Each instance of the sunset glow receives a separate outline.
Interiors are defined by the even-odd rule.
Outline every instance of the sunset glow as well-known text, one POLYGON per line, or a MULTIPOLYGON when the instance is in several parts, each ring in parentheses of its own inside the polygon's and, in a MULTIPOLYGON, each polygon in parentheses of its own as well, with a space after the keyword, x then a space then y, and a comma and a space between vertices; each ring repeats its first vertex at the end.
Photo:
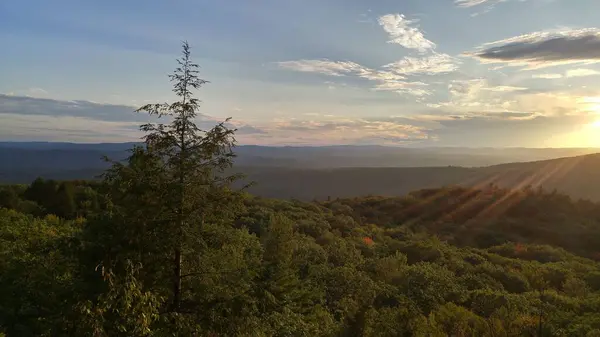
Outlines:
POLYGON ((576 6, 566 1, 519 0, 359 1, 323 0, 254 2, 245 0, 219 1, 186 1, 186 9, 182 15, 166 15, 171 9, 165 1, 144 1, 142 14, 138 5, 112 0, 91 2, 67 0, 68 12, 49 0, 4 1, 0 13, 0 44, 11 47, 3 51, 0 67, 0 140, 72 141, 77 142, 117 142, 139 140, 138 126, 147 118, 130 112, 147 103, 173 99, 162 83, 170 71, 181 40, 187 40, 198 59, 201 77, 211 82, 201 89, 203 127, 232 116, 231 124, 240 129, 237 138, 241 144, 280 145, 385 145, 411 147, 468 146, 495 147, 567 147, 596 145, 597 119, 589 116, 600 112, 600 28, 597 23, 600 4, 597 0, 577 0, 576 6))

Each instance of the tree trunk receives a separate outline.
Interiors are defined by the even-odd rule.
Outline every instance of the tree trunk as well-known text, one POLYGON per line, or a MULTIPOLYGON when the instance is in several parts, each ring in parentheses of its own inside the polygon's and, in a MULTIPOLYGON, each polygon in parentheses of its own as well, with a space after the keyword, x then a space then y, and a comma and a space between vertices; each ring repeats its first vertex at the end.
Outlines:
POLYGON ((544 305, 543 298, 544 295, 543 290, 540 293, 540 309, 539 313, 538 330, 538 337, 542 337, 543 329, 543 317, 544 313, 543 308, 544 305))
POLYGON ((174 276, 173 291, 174 295, 173 300, 173 308, 175 312, 179 311, 181 303, 181 261, 182 263, 181 254, 181 250, 178 246, 175 251, 174 258, 174 276))
MULTIPOLYGON (((179 159, 178 177, 179 189, 179 204, 177 224, 178 225, 177 232, 177 239, 174 259, 174 283, 173 287, 174 295, 173 302, 174 310, 178 312, 181 304, 182 272, 182 256, 181 245, 183 238, 184 217, 183 210, 184 212, 185 189, 184 191, 185 181, 184 176, 185 172, 184 169, 186 150, 185 133, 186 135, 185 111, 183 111, 184 121, 181 129, 179 132, 179 143, 180 148, 179 159)), ((182 101, 184 107, 188 98, 185 95, 182 101)), ((184 69, 187 73, 187 68, 184 69)))

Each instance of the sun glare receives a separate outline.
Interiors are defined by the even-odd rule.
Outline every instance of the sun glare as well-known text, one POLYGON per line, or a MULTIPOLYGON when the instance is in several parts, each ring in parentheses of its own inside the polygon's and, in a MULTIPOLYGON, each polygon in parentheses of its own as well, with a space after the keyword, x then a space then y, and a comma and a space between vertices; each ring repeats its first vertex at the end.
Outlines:
POLYGON ((591 127, 596 128, 600 128, 600 119, 599 119, 595 121, 590 124, 591 127))
POLYGON ((596 120, 588 124, 584 127, 578 132, 573 133, 574 140, 573 145, 581 146, 600 147, 600 104, 595 111, 599 112, 596 120))

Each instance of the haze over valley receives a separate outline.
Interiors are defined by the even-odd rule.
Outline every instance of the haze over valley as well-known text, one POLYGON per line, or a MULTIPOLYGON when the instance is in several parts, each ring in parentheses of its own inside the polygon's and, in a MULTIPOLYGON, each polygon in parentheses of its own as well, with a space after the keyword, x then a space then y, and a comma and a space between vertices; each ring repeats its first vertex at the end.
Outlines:
MULTIPOLYGON (((542 187, 550 191, 556 189, 573 197, 600 201, 600 175, 595 174, 600 168, 600 155, 595 148, 549 148, 545 149, 517 148, 406 148, 375 146, 285 147, 240 146, 236 148, 235 171, 247 175, 243 182, 255 182, 249 192, 265 197, 308 200, 369 195, 399 196, 415 190, 449 185, 482 186, 493 184, 506 188, 542 187)), ((93 144, 51 143, 26 143, 6 142, 0 144, 0 181, 15 183, 28 183, 39 177, 62 180, 77 179, 95 179, 111 165, 101 158, 105 155, 114 160, 122 160, 128 156, 133 143, 93 144)))

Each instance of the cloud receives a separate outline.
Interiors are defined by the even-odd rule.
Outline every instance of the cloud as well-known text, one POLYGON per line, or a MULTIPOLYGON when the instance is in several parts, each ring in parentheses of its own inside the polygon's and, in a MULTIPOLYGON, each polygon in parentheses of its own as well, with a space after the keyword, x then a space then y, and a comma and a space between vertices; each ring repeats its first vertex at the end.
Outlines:
POLYGON ((465 55, 473 57, 484 63, 502 63, 509 66, 525 66, 529 69, 539 68, 563 64, 578 63, 590 64, 600 62, 600 31, 594 28, 589 29, 570 29, 536 32, 486 44, 478 48, 473 52, 465 53, 465 55))
POLYGON ((499 109, 505 109, 506 103, 511 103, 508 100, 499 98, 498 95, 502 96, 507 94, 526 90, 528 88, 505 85, 499 85, 497 86, 489 85, 488 80, 478 78, 477 79, 463 80, 452 80, 448 86, 448 91, 450 95, 451 102, 442 103, 442 105, 457 105, 467 107, 487 107, 498 106, 501 101, 505 106, 499 109))
POLYGON ((559 79, 563 77, 563 74, 549 73, 547 74, 536 74, 532 75, 532 78, 541 79, 559 79))
POLYGON ((523 87, 507 86, 496 86, 492 87, 484 87, 480 89, 494 92, 510 92, 527 90, 528 89, 523 87))
MULTIPOLYGON (((278 66, 284 69, 301 72, 317 73, 336 77, 345 76, 353 76, 373 81, 393 81, 405 79, 404 77, 398 74, 388 71, 379 71, 362 66, 357 63, 346 61, 333 61, 325 59, 320 60, 304 60, 277 62, 278 66)), ((332 84, 332 82, 327 82, 326 84, 332 84)))
POLYGON ((600 71, 592 69, 582 68, 578 68, 572 69, 566 71, 564 75, 556 73, 536 74, 532 75, 532 78, 539 79, 556 79, 567 78, 582 77, 600 75, 600 71))
POLYGON ((467 8, 477 6, 483 4, 489 3, 493 1, 487 0, 455 0, 454 3, 459 7, 467 8))
POLYGON ((115 121, 119 122, 126 121, 148 121, 148 116, 134 113, 135 107, 122 105, 103 104, 77 100, 73 101, 66 101, 32 97, 26 96, 16 96, 0 94, 0 114, 27 115, 72 116, 73 117, 86 118, 103 121, 115 121))
MULTIPOLYGON (((431 91, 424 88, 427 84, 420 81, 407 80, 407 76, 432 75, 449 73, 457 70, 460 61, 446 54, 434 52, 436 44, 426 38, 416 25, 419 20, 410 20, 401 14, 388 14, 379 17, 378 22, 390 36, 389 43, 400 44, 406 48, 416 50, 422 53, 433 52, 429 55, 421 57, 413 57, 409 56, 395 62, 381 66, 377 70, 349 61, 334 61, 327 59, 306 59, 291 61, 276 62, 280 68, 293 71, 315 73, 336 77, 349 76, 376 82, 371 89, 375 91, 384 91, 393 92, 403 95, 411 95, 420 100, 425 96, 430 95, 431 91)), ((327 82, 329 90, 337 88, 327 82)))
POLYGON ((13 96, 17 96, 34 97, 43 98, 48 96, 49 92, 46 90, 42 88, 36 87, 29 87, 31 88, 23 89, 15 89, 10 92, 6 93, 6 95, 13 96))
MULTIPOLYGON (((78 100, 67 101, 21 96, 15 96, 0 94, 0 134, 6 139, 38 139, 43 138, 52 140, 61 139, 72 141, 91 141, 95 139, 104 137, 104 140, 117 141, 130 140, 138 134, 139 124, 158 121, 158 119, 143 113, 134 113, 135 107, 120 105, 104 104, 78 100)), ((238 128, 238 134, 244 135, 265 133, 264 131, 252 126, 234 120, 226 125, 238 128)), ((208 129, 221 121, 209 116, 201 115, 196 122, 201 129, 208 129)), ((167 118, 162 122, 168 122, 167 118)))
MULTIPOLYGON (((404 77, 398 74, 388 71, 380 71, 368 68, 353 62, 345 61, 333 61, 326 59, 322 59, 318 60, 304 60, 277 62, 278 66, 284 69, 301 72, 305 72, 318 73, 326 75, 338 77, 345 76, 353 76, 374 81, 392 81, 405 79, 404 77)), ((332 84, 332 82, 326 82, 326 84, 332 84)))
POLYGON ((574 132, 592 121, 590 115, 561 115, 543 116, 534 111, 518 110, 490 111, 474 108, 459 112, 453 109, 442 109, 424 110, 422 114, 407 116, 388 116, 360 118, 336 118, 304 120, 291 118, 278 120, 273 124, 260 126, 268 131, 267 135, 253 138, 254 143, 273 144, 327 145, 338 144, 362 144, 435 146, 441 144, 445 146, 473 146, 472 139, 478 139, 478 146, 496 146, 500 143, 504 146, 556 146, 555 139, 563 134, 574 132))
POLYGON ((424 87, 428 86, 428 84, 421 82, 397 82, 387 81, 389 82, 384 82, 375 86, 372 90, 379 91, 391 91, 402 94, 407 94, 420 97, 421 96, 426 96, 431 94, 431 92, 423 88, 424 87))
POLYGON ((592 76, 596 75, 600 75, 600 72, 592 69, 588 69, 578 68, 580 69, 576 69, 568 70, 565 75, 567 78, 578 77, 592 76))
POLYGON ((46 115, 14 114, 9 114, 3 113, 0 125, 0 140, 7 141, 58 141, 81 142, 122 142, 135 141, 139 140, 142 135, 138 130, 138 123, 132 122, 97 120, 90 120, 89 118, 60 115, 56 116, 46 115))
POLYGON ((236 134, 239 135, 245 135, 262 134, 266 134, 267 132, 259 128, 250 125, 246 125, 236 126, 228 123, 227 127, 231 128, 235 128, 237 129, 236 134))
POLYGON ((285 69, 302 72, 318 73, 333 76, 343 76, 352 73, 360 73, 366 71, 371 71, 368 69, 363 67, 356 63, 347 61, 333 61, 325 59, 319 60, 303 60, 291 61, 277 62, 278 66, 285 69))
POLYGON ((397 74, 406 75, 428 74, 429 75, 452 72, 458 69, 458 65, 459 61, 449 55, 435 53, 434 55, 419 58, 415 57, 406 57, 398 61, 386 65, 383 67, 397 74))
POLYGON ((401 14, 388 14, 379 17, 378 21, 379 25, 383 27, 384 31, 388 33, 390 39, 388 43, 398 44, 408 49, 413 49, 421 52, 425 52, 432 49, 435 49, 436 44, 426 38, 419 28, 415 25, 419 20, 410 20, 401 14))
POLYGON ((48 95, 48 91, 44 90, 46 89, 38 88, 37 88, 33 87, 35 88, 30 88, 29 87, 28 92, 35 96, 41 96, 48 95))
POLYGON ((268 129, 269 137, 282 143, 296 143, 300 140, 308 144, 364 144, 368 143, 394 145, 430 140, 432 136, 430 130, 409 123, 409 119, 398 120, 391 118, 363 118, 351 119, 345 118, 335 119, 309 120, 286 119, 277 121, 274 125, 263 127, 268 129))
MULTIPOLYGON (((539 134, 538 140, 552 134, 546 130, 546 122, 554 134, 587 122, 587 115, 564 113, 572 110, 574 100, 578 104, 591 106, 600 102, 596 96, 578 99, 566 93, 527 94, 515 104, 502 108, 503 100, 488 99, 488 95, 500 95, 523 92, 490 91, 484 88, 495 88, 482 79, 475 80, 453 82, 452 91, 458 98, 473 97, 473 103, 482 100, 489 104, 457 106, 435 105, 437 109, 416 110, 415 114, 395 116, 351 118, 333 115, 325 112, 293 118, 286 118, 267 122, 250 124, 233 120, 229 126, 238 128, 237 137, 241 144, 261 144, 265 145, 282 144, 317 145, 337 144, 434 145, 438 142, 443 144, 468 145, 468 137, 480 137, 481 146, 498 144, 515 145, 530 133, 539 134), (523 136, 507 138, 507 130, 521 132, 523 136), (561 108, 554 115, 542 116, 546 109, 561 108), (491 133, 488 138, 486 131, 491 133)), ((138 129, 139 121, 101 120, 78 116, 4 113, 1 115, 0 134, 2 140, 38 140, 88 142, 112 142, 135 141, 142 135, 138 129)), ((427 86, 414 84, 415 88, 427 86)), ((532 141, 526 144, 537 144, 532 141)))
MULTIPOLYGON (((393 66, 386 67, 391 70, 377 70, 366 67, 353 62, 332 61, 325 59, 320 60, 305 60, 278 62, 277 64, 284 69, 301 72, 308 72, 319 73, 336 77, 349 76, 364 79, 378 83, 372 89, 376 91, 388 91, 420 97, 430 93, 421 88, 427 84, 420 82, 414 82, 405 81, 405 76, 396 72, 393 66)), ((433 62, 417 65, 413 65, 413 73, 419 65, 425 72, 428 63, 430 70, 433 69, 433 62)))
POLYGON ((543 116, 537 115, 533 117, 512 119, 500 118, 492 118, 488 116, 451 119, 439 121, 442 127, 436 130, 436 134, 446 146, 472 146, 468 139, 478 139, 478 146, 495 146, 500 143, 504 146, 513 147, 532 146, 530 147, 584 146, 580 134, 591 121, 590 117, 581 115, 573 116, 543 116))
POLYGON ((452 80, 448 86, 448 90, 452 98, 458 100, 470 101, 476 99, 479 93, 486 85, 486 81, 483 79, 472 79, 468 80, 452 80))
MULTIPOLYGON (((494 9, 497 4, 507 2, 512 0, 454 0, 454 4, 458 7, 463 8, 470 8, 475 7, 479 8, 484 6, 486 7, 482 12, 478 12, 471 14, 472 17, 477 16, 481 14, 487 13, 494 9)), ((528 0, 518 0, 520 2, 524 2, 528 0)), ((548 1, 554 1, 550 0, 548 1)))
POLYGON ((405 79, 405 77, 401 75, 394 72, 374 70, 369 69, 365 71, 357 74, 358 77, 369 80, 374 81, 386 82, 389 81, 397 81, 405 79))
MULTIPOLYGON (((479 8, 482 7, 486 7, 482 11, 473 13, 469 16, 474 17, 491 12, 495 7, 497 5, 510 0, 454 0, 454 4, 458 7, 463 8, 468 8, 475 7, 479 8)), ((528 0, 518 0, 523 2, 528 0)))
POLYGON ((471 79, 469 80, 452 80, 448 86, 449 100, 439 102, 431 102, 426 106, 451 115, 463 115, 476 112, 480 115, 491 114, 496 116, 501 113, 530 113, 536 116, 583 115, 589 114, 592 110, 597 109, 598 104, 593 102, 593 97, 600 97, 600 92, 596 90, 576 87, 568 89, 554 90, 548 90, 530 89, 525 87, 504 85, 491 85, 486 79, 471 79))

